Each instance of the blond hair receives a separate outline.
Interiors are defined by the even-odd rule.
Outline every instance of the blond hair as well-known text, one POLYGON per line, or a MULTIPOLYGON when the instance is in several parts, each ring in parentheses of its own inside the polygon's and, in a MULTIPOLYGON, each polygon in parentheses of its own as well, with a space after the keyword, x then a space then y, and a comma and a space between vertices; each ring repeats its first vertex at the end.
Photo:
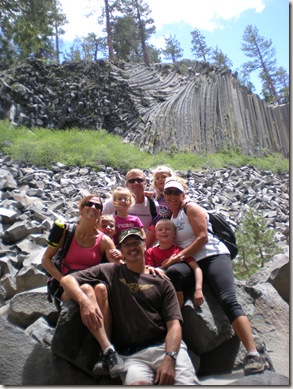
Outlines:
POLYGON ((156 229, 158 225, 165 223, 173 224, 172 225, 172 226, 174 230, 175 234, 177 231, 177 229, 175 224, 172 220, 168 219, 160 219, 156 224, 155 229, 156 229))
POLYGON ((129 208, 133 206, 135 203, 135 198, 131 191, 127 188, 123 187, 118 187, 113 191, 112 196, 112 202, 115 208, 117 205, 117 199, 118 195, 125 195, 129 201, 130 203, 129 208))
POLYGON ((162 165, 157 167, 156 167, 154 171, 153 170, 152 175, 153 173, 151 183, 152 187, 156 190, 156 193, 155 198, 159 197, 160 193, 160 191, 156 184, 156 175, 160 173, 164 173, 168 175, 168 177, 172 177, 175 176, 175 173, 170 167, 162 165))
POLYGON ((115 226, 116 224, 116 220, 113 215, 109 214, 103 214, 105 215, 101 215, 98 220, 98 225, 100 225, 102 221, 107 220, 111 220, 114 224, 115 226))
POLYGON ((128 180, 130 175, 134 174, 141 175, 143 179, 144 178, 145 180, 146 176, 145 178, 145 173, 140 169, 135 168, 130 170, 129 170, 126 175, 125 177, 126 181, 128 180))

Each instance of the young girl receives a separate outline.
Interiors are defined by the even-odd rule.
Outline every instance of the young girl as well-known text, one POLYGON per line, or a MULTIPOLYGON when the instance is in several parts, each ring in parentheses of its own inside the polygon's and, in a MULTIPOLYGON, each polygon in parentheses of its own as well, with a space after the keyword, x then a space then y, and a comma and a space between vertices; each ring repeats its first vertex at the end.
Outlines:
POLYGON ((147 247, 151 247, 156 242, 155 233, 155 226, 159 219, 170 219, 172 214, 168 206, 164 197, 164 185, 167 178, 175 176, 175 172, 170 168, 162 165, 157 167, 153 172, 151 183, 152 187, 153 187, 154 191, 148 191, 144 194, 149 197, 153 197, 157 201, 159 205, 159 212, 157 216, 149 227, 148 238, 148 243, 147 247))
POLYGON ((128 213, 129 208, 134 205, 135 201, 134 197, 130 190, 126 188, 121 187, 117 187, 114 191, 112 197, 112 201, 114 206, 116 210, 114 217, 116 222, 116 232, 114 236, 114 243, 118 245, 118 239, 120 234, 123 230, 135 227, 140 229, 142 235, 146 240, 146 235, 144 230, 142 221, 136 216, 130 215, 128 213))
POLYGON ((159 214, 154 224, 161 218, 166 218, 170 219, 171 215, 170 210, 165 200, 164 195, 164 185, 167 178, 175 176, 175 172, 170 168, 166 166, 158 166, 153 172, 151 184, 154 190, 153 192, 146 192, 146 196, 151 196, 158 202, 159 206, 159 214))
POLYGON ((97 224, 98 229, 113 240, 116 233, 116 221, 113 215, 107 214, 103 215, 101 215, 98 220, 98 226, 97 224))
MULTIPOLYGON (((114 239, 116 232, 116 221, 113 215, 109 215, 105 214, 107 215, 101 215, 98 220, 97 226, 98 230, 102 232, 114 241, 114 239)), ((122 254, 121 253, 118 249, 112 249, 111 252, 112 257, 116 260, 122 260, 123 258, 122 254)), ((105 255, 103 255, 101 263, 107 263, 108 261, 105 255)))

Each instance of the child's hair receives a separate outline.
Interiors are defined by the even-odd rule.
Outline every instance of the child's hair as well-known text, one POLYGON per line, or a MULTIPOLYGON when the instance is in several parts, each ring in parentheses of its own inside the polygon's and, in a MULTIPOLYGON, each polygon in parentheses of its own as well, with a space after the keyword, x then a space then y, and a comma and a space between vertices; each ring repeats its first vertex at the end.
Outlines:
POLYGON ((135 198, 131 191, 127 188, 123 187, 118 187, 113 191, 112 196, 112 202, 115 208, 117 206, 117 202, 116 202, 118 195, 126 195, 129 200, 130 203, 129 208, 133 206, 135 203, 135 198))
POLYGON ((177 229, 175 223, 169 219, 160 219, 156 224, 155 228, 157 228, 157 226, 164 223, 168 223, 172 225, 173 228, 175 233, 177 232, 177 229))
POLYGON ((113 215, 109 214, 103 214, 105 215, 101 215, 98 220, 97 225, 100 225, 103 220, 109 220, 113 222, 115 226, 116 224, 116 220, 113 215))
MULTIPOLYGON (((151 184, 153 188, 157 191, 158 191, 158 189, 156 185, 155 179, 157 174, 162 173, 164 173, 169 176, 167 177, 171 177, 175 176, 175 172, 170 168, 166 166, 162 165, 157 167, 156 167, 152 174, 152 179, 151 184)), ((156 198, 157 196, 159 194, 156 194, 156 198)))

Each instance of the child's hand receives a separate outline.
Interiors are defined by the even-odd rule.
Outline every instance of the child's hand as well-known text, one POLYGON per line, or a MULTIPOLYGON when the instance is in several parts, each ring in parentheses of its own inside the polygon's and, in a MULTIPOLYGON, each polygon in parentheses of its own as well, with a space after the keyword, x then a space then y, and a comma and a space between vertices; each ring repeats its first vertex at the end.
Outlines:
POLYGON ((179 254, 174 254, 169 258, 163 261, 162 266, 163 268, 167 268, 172 265, 178 263, 182 262, 184 260, 184 256, 179 254))
POLYGON ((121 253, 118 249, 111 249, 110 251, 110 255, 113 260, 116 260, 123 259, 123 257, 121 253))
POLYGON ((199 306, 203 304, 204 300, 203 296, 202 289, 196 289, 194 295, 194 301, 197 306, 199 306))

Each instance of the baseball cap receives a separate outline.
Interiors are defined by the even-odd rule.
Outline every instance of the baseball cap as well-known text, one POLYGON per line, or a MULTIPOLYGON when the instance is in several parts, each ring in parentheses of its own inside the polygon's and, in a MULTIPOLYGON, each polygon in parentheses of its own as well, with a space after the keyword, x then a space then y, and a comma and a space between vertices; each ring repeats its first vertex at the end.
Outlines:
POLYGON ((127 237, 132 236, 138 236, 141 240, 145 240, 144 239, 139 228, 131 228, 122 231, 119 236, 119 240, 118 243, 121 244, 127 237))
POLYGON ((180 190, 180 191, 184 193, 184 189, 182 184, 178 181, 173 179, 168 179, 170 180, 167 179, 165 184, 164 186, 164 190, 170 188, 176 188, 180 190))

